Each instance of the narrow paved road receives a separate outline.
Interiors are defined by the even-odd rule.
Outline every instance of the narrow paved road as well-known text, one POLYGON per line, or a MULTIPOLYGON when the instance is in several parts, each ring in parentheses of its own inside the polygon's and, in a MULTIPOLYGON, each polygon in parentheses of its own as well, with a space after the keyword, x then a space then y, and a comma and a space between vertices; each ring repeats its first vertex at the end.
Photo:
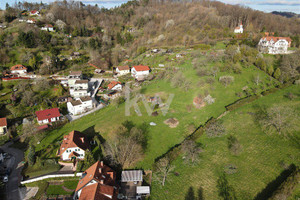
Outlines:
POLYGON ((18 149, 9 147, 14 142, 9 142, 4 145, 0 147, 1 148, 6 152, 12 155, 10 163, 8 167, 10 167, 12 171, 11 172, 8 183, 6 184, 6 188, 7 200, 21 200, 19 189, 19 184, 21 180, 21 175, 22 167, 16 168, 18 167, 18 163, 22 161, 24 157, 24 152, 18 149))

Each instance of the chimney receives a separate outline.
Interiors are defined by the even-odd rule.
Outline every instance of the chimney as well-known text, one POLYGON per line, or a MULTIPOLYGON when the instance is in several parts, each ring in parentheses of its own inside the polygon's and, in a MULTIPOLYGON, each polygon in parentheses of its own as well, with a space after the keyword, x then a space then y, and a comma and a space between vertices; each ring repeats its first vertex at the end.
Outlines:
POLYGON ((101 175, 102 171, 102 168, 99 168, 99 172, 101 175))
POLYGON ((100 166, 103 167, 103 161, 100 161, 100 166))
POLYGON ((84 143, 84 137, 79 138, 81 139, 82 143, 84 143))
POLYGON ((107 172, 107 173, 110 177, 113 181, 114 179, 114 172, 107 172))

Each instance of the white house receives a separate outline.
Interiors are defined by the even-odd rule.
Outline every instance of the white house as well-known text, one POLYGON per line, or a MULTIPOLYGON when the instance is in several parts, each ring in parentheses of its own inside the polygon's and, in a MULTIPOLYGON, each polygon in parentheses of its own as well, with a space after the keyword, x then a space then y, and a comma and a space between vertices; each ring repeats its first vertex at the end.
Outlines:
POLYGON ((36 22, 36 20, 34 19, 28 19, 26 22, 30 24, 35 24, 36 22))
POLYGON ((16 74, 23 75, 27 73, 27 68, 25 66, 18 64, 19 65, 12 66, 11 69, 10 68, 12 74, 16 74))
POLYGON ((51 108, 53 109, 49 109, 38 111, 36 111, 37 120, 39 124, 45 124, 53 122, 59 121, 61 117, 61 115, 58 108, 51 108))
POLYGON ((45 26, 41 27, 41 30, 47 31, 54 32, 54 29, 52 25, 50 24, 46 24, 45 26))
POLYGON ((118 66, 116 69, 116 73, 120 76, 125 75, 130 73, 130 69, 129 66, 118 66))
POLYGON ((134 78, 139 79, 142 77, 143 77, 143 78, 148 76, 150 71, 150 68, 148 66, 138 65, 140 66, 136 66, 132 67, 131 72, 131 74, 134 78))
POLYGON ((85 153, 85 152, 89 147, 89 143, 86 136, 82 133, 77 131, 73 131, 66 135, 64 137, 62 143, 59 150, 58 151, 57 155, 60 156, 61 160, 66 161, 76 159, 84 159, 85 153))
POLYGON ((261 53, 276 54, 286 54, 288 51, 288 47, 290 47, 291 43, 292 40, 288 37, 278 37, 270 36, 266 36, 262 38, 261 38, 258 44, 258 48, 261 53))
POLYGON ((243 27, 242 22, 239 26, 234 29, 234 33, 243 33, 243 27))
POLYGON ((74 85, 77 80, 81 80, 82 78, 82 72, 80 71, 73 71, 72 73, 71 71, 68 77, 68 84, 69 86, 74 85))
POLYGON ((79 181, 75 191, 74 200, 116 200, 118 195, 118 191, 119 189, 117 184, 116 183, 116 172, 115 172, 109 167, 103 164, 103 161, 98 161, 94 164, 84 172, 83 173, 81 178, 79 181))
POLYGON ((115 81, 111 81, 108 85, 108 89, 110 90, 114 90, 121 91, 122 89, 122 87, 121 82, 115 81))
POLYGON ((30 11, 29 15, 32 16, 39 16, 40 14, 40 12, 36 10, 31 10, 33 11, 30 11))
POLYGON ((73 96, 75 98, 83 97, 86 96, 90 96, 88 80, 76 80, 74 84, 73 85, 69 85, 70 89, 69 87, 70 95, 73 96))
POLYGON ((94 107, 93 105, 92 98, 88 96, 84 97, 80 97, 78 100, 72 101, 67 103, 67 107, 70 114, 77 115, 86 112, 94 107))
POLYGON ((7 132, 7 122, 6 118, 0 118, 0 135, 6 134, 7 132))

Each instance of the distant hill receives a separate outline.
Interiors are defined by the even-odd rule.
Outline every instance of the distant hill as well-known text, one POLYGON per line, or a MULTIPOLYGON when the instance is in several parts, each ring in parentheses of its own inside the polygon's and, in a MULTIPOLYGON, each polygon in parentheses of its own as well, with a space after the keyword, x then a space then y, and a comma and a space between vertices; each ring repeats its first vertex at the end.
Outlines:
POLYGON ((298 14, 291 12, 285 12, 273 11, 272 14, 283 16, 289 18, 297 17, 300 18, 300 14, 298 14))

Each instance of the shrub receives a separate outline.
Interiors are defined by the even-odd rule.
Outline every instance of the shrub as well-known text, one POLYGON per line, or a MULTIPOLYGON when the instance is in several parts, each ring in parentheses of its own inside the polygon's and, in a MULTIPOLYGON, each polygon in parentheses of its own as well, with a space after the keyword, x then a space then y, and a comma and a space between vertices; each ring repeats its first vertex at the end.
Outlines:
POLYGON ((207 126, 205 131, 208 137, 218 137, 222 136, 225 132, 225 128, 222 123, 222 121, 218 120, 216 121, 212 121, 214 122, 209 123, 209 125, 207 126))
POLYGON ((239 154, 241 150, 241 146, 238 140, 235 136, 230 135, 227 139, 228 144, 228 148, 231 152, 232 153, 235 155, 238 155, 239 154))
POLYGON ((231 83, 234 81, 234 77, 232 76, 222 76, 219 78, 219 82, 225 86, 226 87, 231 83))

